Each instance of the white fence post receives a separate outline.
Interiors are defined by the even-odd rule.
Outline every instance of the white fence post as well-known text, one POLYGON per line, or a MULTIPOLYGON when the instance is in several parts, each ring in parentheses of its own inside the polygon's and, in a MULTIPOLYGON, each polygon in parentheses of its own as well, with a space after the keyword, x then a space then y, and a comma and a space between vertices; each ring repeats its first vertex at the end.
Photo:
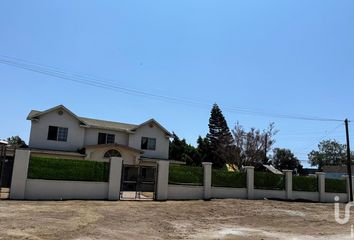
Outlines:
POLYGON ((319 197, 319 201, 321 202, 325 202, 325 173, 321 172, 316 172, 316 173, 318 180, 318 185, 319 197))
POLYGON ((254 199, 254 167, 252 166, 246 166, 247 176, 247 195, 250 200, 254 199))
POLYGON ((204 162, 202 163, 203 167, 203 180, 204 196, 204 200, 210 200, 211 198, 211 189, 212 167, 212 163, 210 162, 204 162))
POLYGON ((157 189, 156 199, 162 201, 167 200, 168 198, 168 191, 169 171, 169 163, 171 163, 167 160, 162 160, 158 161, 158 168, 157 173, 158 171, 157 182, 157 189))
POLYGON ((27 176, 28 172, 28 168, 30 156, 30 151, 28 150, 23 150, 20 149, 16 150, 13 168, 13 172, 12 177, 10 192, 10 199, 16 199, 20 200, 25 198, 25 192, 27 176))
MULTIPOLYGON (((346 179, 347 193, 348 198, 348 202, 350 202, 350 191, 349 176, 347 175, 342 176, 346 179)), ((354 181, 353 183, 354 175, 352 178, 353 187, 354 189, 354 181)))
POLYGON ((283 170, 283 172, 285 176, 285 184, 286 198, 287 200, 291 200, 292 199, 292 195, 293 187, 292 180, 293 174, 292 176, 293 171, 291 170, 283 170))
POLYGON ((120 199, 121 176, 122 172, 122 167, 123 159, 120 157, 111 157, 110 162, 109 184, 108 191, 108 200, 110 200, 115 201, 120 199))

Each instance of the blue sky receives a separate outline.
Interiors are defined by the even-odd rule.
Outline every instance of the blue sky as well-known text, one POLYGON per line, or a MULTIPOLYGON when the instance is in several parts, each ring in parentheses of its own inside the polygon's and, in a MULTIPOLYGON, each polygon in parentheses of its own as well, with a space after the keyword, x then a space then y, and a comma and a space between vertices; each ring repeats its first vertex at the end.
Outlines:
MULTIPOLYGON (((211 105, 215 102, 223 105, 259 110, 269 113, 316 116, 335 119, 354 118, 353 100, 354 78, 354 1, 305 0, 283 1, 234 1, 181 0, 175 1, 5 1, 0 4, 0 54, 58 68, 68 72, 77 72, 109 81, 117 85, 157 94, 189 99, 206 103, 209 107, 197 107, 178 103, 174 103, 92 87, 0 64, 1 97, 3 101, 0 122, 0 138, 18 134, 27 141, 31 123, 25 119, 31 109, 43 110, 62 103, 80 116, 127 122, 140 123, 152 117, 194 145, 198 135, 206 135, 211 105)), ((322 138, 335 138, 344 142, 344 128, 336 122, 314 122, 275 118, 270 116, 254 116, 224 110, 230 129, 238 121, 247 128, 264 128, 273 121, 279 131, 276 146, 290 148, 301 160, 307 160, 306 156, 322 138)))

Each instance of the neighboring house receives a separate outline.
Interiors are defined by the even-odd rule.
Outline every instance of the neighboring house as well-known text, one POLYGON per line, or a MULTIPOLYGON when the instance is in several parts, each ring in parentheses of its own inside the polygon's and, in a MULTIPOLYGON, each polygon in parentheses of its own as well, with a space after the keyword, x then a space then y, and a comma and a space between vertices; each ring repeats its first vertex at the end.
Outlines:
POLYGON ((68 158, 73 159, 107 160, 113 156, 123 157, 124 163, 131 164, 136 164, 141 160, 153 161, 158 160, 168 159, 169 151, 169 140, 172 134, 168 131, 155 120, 151 119, 141 124, 137 125, 87 118, 78 116, 62 105, 43 111, 32 110, 26 118, 32 122, 29 143, 29 147, 34 155, 68 158))
MULTIPOLYGON (((333 166, 327 165, 329 166, 323 166, 322 170, 323 170, 324 173, 326 173, 326 178, 341 179, 343 175, 348 175, 347 168, 346 166, 333 166)), ((354 166, 352 166, 352 171, 354 174, 354 166)))

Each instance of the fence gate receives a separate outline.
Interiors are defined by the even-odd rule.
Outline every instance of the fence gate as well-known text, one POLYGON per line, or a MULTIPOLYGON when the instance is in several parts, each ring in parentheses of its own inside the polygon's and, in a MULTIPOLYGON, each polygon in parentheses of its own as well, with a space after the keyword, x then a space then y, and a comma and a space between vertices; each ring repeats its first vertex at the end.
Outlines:
POLYGON ((123 164, 122 172, 122 176, 120 198, 122 200, 154 200, 156 196, 155 197, 157 170, 157 165, 150 166, 138 165, 127 165, 123 164))
POLYGON ((0 198, 6 198, 8 197, 9 189, 11 185, 12 173, 14 161, 14 156, 6 156, 7 151, 6 146, 0 146, 0 198))

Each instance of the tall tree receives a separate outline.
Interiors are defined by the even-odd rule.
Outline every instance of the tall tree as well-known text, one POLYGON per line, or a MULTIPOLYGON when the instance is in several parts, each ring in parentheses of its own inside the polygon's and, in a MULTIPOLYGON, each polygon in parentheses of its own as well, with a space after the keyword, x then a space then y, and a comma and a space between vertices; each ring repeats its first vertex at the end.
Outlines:
POLYGON ((302 169, 302 166, 300 162, 291 151, 292 150, 287 149, 275 148, 273 151, 272 163, 274 167, 280 170, 293 170, 297 169, 298 171, 302 169))
POLYGON ((319 169, 326 165, 345 165, 346 161, 346 146, 345 144, 341 144, 335 140, 325 140, 320 142, 318 146, 318 150, 314 150, 310 152, 308 156, 310 164, 313 166, 318 166, 319 169))
POLYGON ((223 115, 221 110, 217 104, 214 104, 211 111, 211 115, 209 121, 209 132, 207 135, 207 139, 209 143, 210 152, 208 155, 208 161, 212 162, 216 168, 220 168, 224 166, 226 162, 231 161, 233 145, 234 141, 231 133, 224 116, 223 115))
POLYGON ((268 161, 267 152, 271 149, 275 142, 274 136, 275 136, 277 132, 274 127, 274 123, 271 123, 267 129, 262 131, 258 129, 252 128, 247 132, 238 122, 232 132, 234 137, 235 145, 234 157, 235 163, 239 168, 243 166, 253 166, 257 169, 261 169, 263 164, 267 164, 268 161))
POLYGON ((186 162, 187 165, 192 165, 197 166, 201 164, 201 158, 199 153, 197 149, 193 146, 187 143, 185 139, 181 139, 176 135, 178 134, 173 133, 173 139, 170 143, 169 155, 169 159, 181 161, 186 162))
POLYGON ((10 146, 18 148, 24 148, 28 147, 24 140, 23 140, 17 135, 18 136, 14 136, 7 138, 7 141, 10 146))

